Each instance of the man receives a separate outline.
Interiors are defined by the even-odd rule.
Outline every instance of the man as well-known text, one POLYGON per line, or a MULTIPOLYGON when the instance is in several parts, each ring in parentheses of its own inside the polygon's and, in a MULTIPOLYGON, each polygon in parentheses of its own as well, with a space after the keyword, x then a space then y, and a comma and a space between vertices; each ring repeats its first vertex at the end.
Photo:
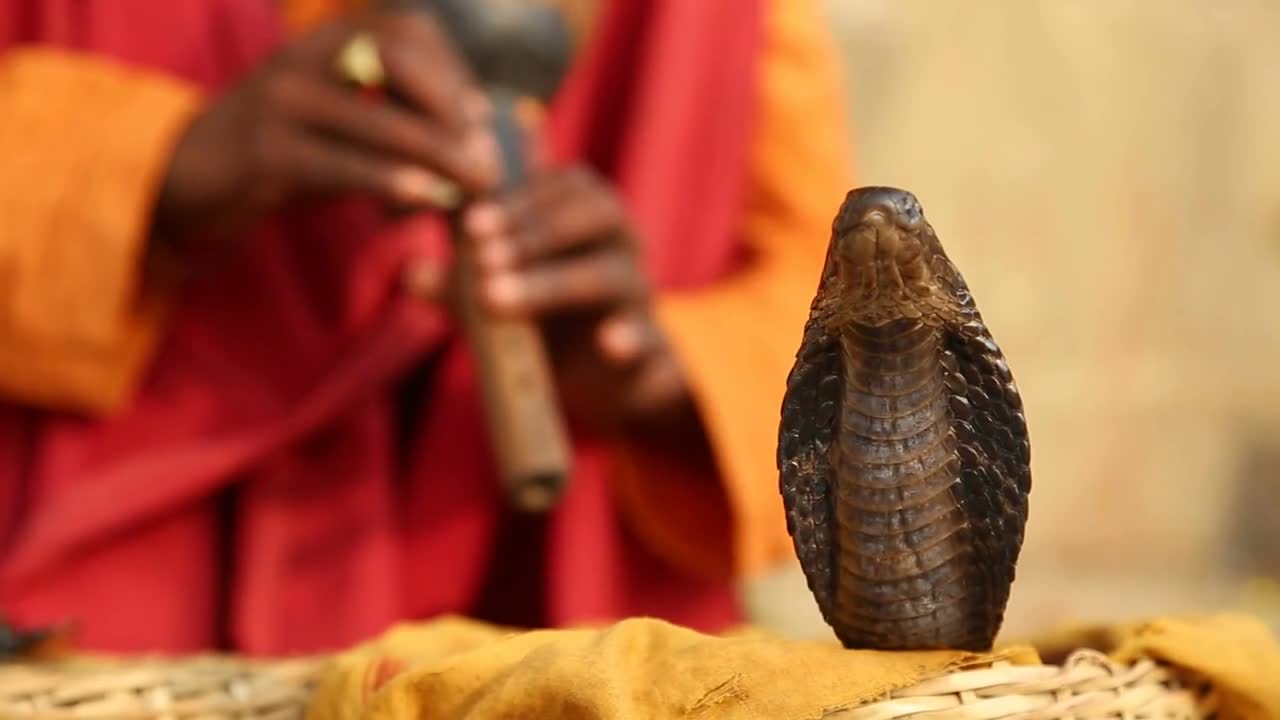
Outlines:
POLYGON ((580 55, 550 111, 544 140, 551 162, 518 192, 470 207, 465 221, 485 267, 481 294, 495 311, 531 315, 544 327, 572 429, 575 469, 567 495, 546 522, 506 516, 498 493, 470 356, 441 298, 449 270, 445 232, 434 206, 452 185, 484 195, 497 177, 484 101, 437 26, 404 14, 346 14, 334 4, 254 0, 31 0, 0 9, 0 387, 8 401, 0 420, 0 610, 21 626, 75 621, 82 644, 100 649, 185 651, 214 647, 269 654, 329 648, 361 640, 400 618, 462 612, 502 622, 559 625, 648 613, 711 631, 740 619, 733 581, 789 556, 771 455, 782 384, 822 258, 831 215, 847 187, 833 55, 814 4, 791 0, 564 3, 581 35, 580 55), (400 105, 364 103, 333 73, 334 58, 358 31, 373 37, 400 105), (393 222, 388 204, 420 211, 393 222))

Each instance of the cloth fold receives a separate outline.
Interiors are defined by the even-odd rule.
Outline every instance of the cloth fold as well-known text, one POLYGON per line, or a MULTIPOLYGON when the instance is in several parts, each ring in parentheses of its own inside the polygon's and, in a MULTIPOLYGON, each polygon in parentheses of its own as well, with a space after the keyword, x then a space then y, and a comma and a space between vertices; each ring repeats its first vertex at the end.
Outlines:
POLYGON ((1212 680, 1221 695, 1220 717, 1254 719, 1280 717, 1280 647, 1266 626, 1243 615, 1217 615, 1198 618, 1163 618, 1140 623, 1072 628, 1033 643, 1008 645, 988 654, 953 651, 896 652, 850 651, 832 642, 786 640, 751 628, 709 636, 656 619, 636 618, 604 626, 522 632, 452 617, 421 624, 401 624, 374 640, 337 657, 320 680, 306 720, 392 720, 396 718, 447 718, 565 717, 601 720, 616 718, 766 718, 770 720, 815 719, 941 674, 1005 660, 1015 664, 1038 664, 1051 653, 1087 646, 1108 652, 1119 662, 1147 656, 1212 680))
POLYGON ((703 717, 818 718, 831 711, 865 702, 883 693, 949 671, 1006 659, 1016 662, 1036 662, 1035 652, 1022 645, 987 654, 945 651, 888 653, 843 650, 837 643, 785 640, 751 628, 710 636, 652 618, 635 618, 602 627, 519 632, 452 617, 424 624, 397 626, 375 641, 338 658, 318 686, 307 720, 390 720, 394 718, 434 718, 565 717, 594 719, 703 717))

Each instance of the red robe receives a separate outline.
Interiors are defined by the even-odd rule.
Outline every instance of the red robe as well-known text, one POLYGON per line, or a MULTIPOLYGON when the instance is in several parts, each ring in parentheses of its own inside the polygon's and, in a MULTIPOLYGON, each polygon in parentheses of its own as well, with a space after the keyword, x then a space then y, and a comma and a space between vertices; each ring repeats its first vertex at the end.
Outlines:
MULTIPOLYGON (((608 483, 613 456, 605 439, 574 428, 575 471, 568 494, 542 529, 504 519, 468 349, 447 316, 398 293, 400 270, 409 256, 445 252, 440 224, 431 216, 389 226, 372 207, 354 201, 270 218, 232 251, 201 259, 141 388, 122 411, 105 420, 11 406, 0 411, 0 610, 20 625, 75 620, 82 645, 100 649, 186 651, 222 646, 254 654, 344 647, 404 618, 463 612, 554 625, 648 614, 713 631, 740 619, 729 577, 694 577, 664 562, 637 540, 618 514, 608 483)), ((750 0, 617 0, 610 2, 551 112, 550 141, 559 159, 587 161, 617 184, 642 232, 648 268, 659 287, 697 287, 722 278, 741 260, 737 228, 753 109, 753 65, 760 37, 759 7, 750 0)), ((267 0, 36 0, 0 5, 0 50, 27 42, 79 49, 177 75, 214 92, 265 56, 281 38, 274 10, 267 0)), ((694 485, 718 482, 705 457, 670 458, 667 471, 694 485)))

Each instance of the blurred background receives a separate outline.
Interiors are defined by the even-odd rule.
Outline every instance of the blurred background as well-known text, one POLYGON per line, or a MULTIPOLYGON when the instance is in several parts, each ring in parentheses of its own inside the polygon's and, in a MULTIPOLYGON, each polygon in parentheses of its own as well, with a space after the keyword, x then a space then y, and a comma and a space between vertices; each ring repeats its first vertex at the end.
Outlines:
MULTIPOLYGON (((948 3, 931 0, 826 0, 844 58, 858 184, 891 184, 916 192, 1007 355, 1025 399, 1033 456, 1032 514, 1002 638, 1017 639, 1066 623, 1224 609, 1247 609, 1280 626, 1280 323, 1280 150, 1280 3, 1254 1, 1126 0, 1081 3, 1029 0, 948 3)), ((827 634, 796 568, 753 584, 747 591, 757 620, 792 634, 827 634)))

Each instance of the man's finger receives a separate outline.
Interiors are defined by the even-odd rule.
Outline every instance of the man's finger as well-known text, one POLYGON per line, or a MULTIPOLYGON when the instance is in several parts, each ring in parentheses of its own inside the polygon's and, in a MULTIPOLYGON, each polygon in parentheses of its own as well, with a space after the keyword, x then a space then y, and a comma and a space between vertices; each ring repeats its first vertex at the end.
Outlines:
POLYGON ((644 283, 633 256, 622 247, 605 251, 557 260, 490 276, 482 287, 487 302, 497 311, 535 316, 553 312, 602 306, 625 302, 643 294, 644 283))
POLYGON ((271 151, 273 158, 268 161, 275 173, 286 177, 288 181, 310 190, 324 192, 366 192, 396 204, 433 206, 448 198, 448 181, 429 171, 417 166, 389 160, 379 154, 360 150, 347 144, 304 132, 286 132, 274 140, 271 151))
POLYGON ((534 198, 529 193, 517 201, 501 205, 501 232, 488 237, 478 234, 480 245, 502 245, 501 250, 482 251, 482 256, 493 258, 499 266, 531 263, 601 242, 622 241, 627 227, 626 216, 614 194, 603 186, 583 188, 575 192, 554 192, 564 186, 550 190, 541 198, 534 198))
MULTIPOLYGON (((343 88, 334 65, 344 46, 359 32, 368 32, 373 39, 385 84, 392 94, 407 104, 406 114, 419 115, 438 129, 437 136, 448 138, 447 149, 436 147, 440 171, 458 179, 470 191, 489 191, 497 181, 499 172, 496 145, 484 123, 488 104, 472 81, 466 68, 437 24, 425 13, 400 11, 380 14, 362 23, 336 22, 321 27, 290 48, 282 58, 292 66, 304 69, 315 79, 332 79, 335 91, 343 88)), ((350 118, 345 118, 343 128, 354 128, 350 118)))
POLYGON ((510 217, 513 224, 521 224, 529 217, 544 213, 547 209, 574 202, 583 196, 593 194, 597 191, 608 191, 607 185, 580 165, 567 168, 554 168, 536 172, 529 180, 506 195, 501 202, 504 211, 510 217))
POLYGON ((472 122, 462 99, 473 84, 465 66, 457 56, 444 33, 430 16, 422 12, 401 10, 377 14, 361 21, 338 20, 322 24, 280 53, 282 60, 338 80, 336 64, 341 53, 358 33, 369 33, 376 49, 384 81, 415 109, 438 118, 445 125, 459 133, 463 133, 472 122))
POLYGON ((629 309, 607 317, 598 324, 596 331, 596 344, 602 356, 607 360, 618 366, 629 365, 651 354, 661 347, 664 341, 661 331, 648 313, 638 309, 629 309))
POLYGON ((481 97, 468 69, 444 31, 434 19, 424 12, 401 12, 387 13, 376 21, 375 27, 388 84, 414 108, 440 119, 447 127, 461 133, 474 126, 481 97))
POLYGON ((276 99, 284 111, 303 123, 410 163, 421 165, 443 176, 456 179, 468 188, 484 186, 490 178, 483 165, 497 163, 497 145, 486 135, 487 144, 479 152, 489 157, 478 164, 476 156, 463 150, 462 138, 427 117, 418 116, 387 103, 366 103, 334 86, 304 75, 288 78, 287 89, 283 80, 276 99))

